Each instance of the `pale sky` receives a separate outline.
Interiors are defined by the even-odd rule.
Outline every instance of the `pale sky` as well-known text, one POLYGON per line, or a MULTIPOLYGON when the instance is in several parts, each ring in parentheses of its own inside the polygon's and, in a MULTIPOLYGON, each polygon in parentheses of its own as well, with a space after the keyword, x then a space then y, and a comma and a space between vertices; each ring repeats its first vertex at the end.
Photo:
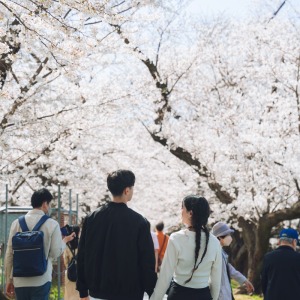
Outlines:
MULTIPOLYGON (((206 17, 215 16, 221 14, 232 17, 241 18, 246 18, 259 13, 263 10, 264 13, 270 14, 270 18, 285 0, 262 1, 256 0, 191 0, 191 3, 188 9, 189 12, 195 15, 198 15, 206 17)), ((284 5, 278 14, 278 16, 284 16, 293 14, 298 16, 299 19, 300 13, 300 0, 286 0, 284 5)))

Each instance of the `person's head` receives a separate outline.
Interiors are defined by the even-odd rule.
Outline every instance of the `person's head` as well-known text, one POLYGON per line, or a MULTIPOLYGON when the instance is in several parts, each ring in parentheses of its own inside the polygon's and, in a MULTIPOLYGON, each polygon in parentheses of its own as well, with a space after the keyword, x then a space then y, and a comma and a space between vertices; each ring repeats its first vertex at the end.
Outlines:
POLYGON ((212 231, 213 235, 217 237, 219 240, 222 247, 224 246, 228 246, 231 244, 232 240, 231 234, 234 232, 226 223, 222 222, 218 222, 213 226, 212 231))
POLYGON ((295 229, 289 228, 285 229, 282 229, 279 235, 279 245, 281 246, 286 245, 284 246, 289 246, 296 250, 296 248, 298 241, 298 233, 295 229))
POLYGON ((195 195, 191 195, 184 198, 182 202, 182 222, 188 226, 191 230, 195 231, 195 256, 194 267, 192 271, 191 276, 185 283, 188 283, 192 278, 194 271, 198 268, 202 261, 206 253, 209 240, 209 233, 207 227, 206 227, 210 213, 210 208, 208 202, 204 197, 200 197, 195 195), (206 242, 204 250, 201 258, 199 263, 197 264, 199 253, 201 246, 200 244, 201 240, 201 231, 204 231, 206 238, 206 242))
POLYGON ((204 197, 201 197, 192 195, 184 198, 182 204, 182 222, 186 225, 195 229, 200 228, 207 225, 209 214, 210 216, 210 209, 209 205, 207 201, 204 197))
POLYGON ((45 214, 50 214, 51 209, 50 204, 53 198, 52 194, 50 193, 48 189, 44 188, 41 189, 34 192, 31 198, 31 204, 34 209, 39 209, 43 210, 45 214))
POLYGON ((164 223, 165 222, 161 221, 157 223, 155 227, 157 231, 162 232, 164 228, 164 223))
POLYGON ((133 187, 135 183, 135 176, 133 172, 128 170, 118 170, 109 174, 107 178, 107 185, 109 190, 112 194, 114 198, 122 198, 122 200, 126 202, 131 200, 133 193, 133 187))

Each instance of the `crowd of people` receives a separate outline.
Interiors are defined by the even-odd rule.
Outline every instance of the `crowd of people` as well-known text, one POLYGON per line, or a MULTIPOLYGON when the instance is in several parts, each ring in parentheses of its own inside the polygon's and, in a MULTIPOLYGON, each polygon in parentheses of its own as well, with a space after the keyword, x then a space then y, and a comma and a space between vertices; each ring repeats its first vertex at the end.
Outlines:
MULTIPOLYGON (((207 226, 210 210, 208 201, 203 197, 192 195, 186 196, 182 201, 182 223, 187 227, 168 236, 163 232, 165 223, 159 222, 155 227, 155 232, 151 232, 151 225, 144 217, 127 206, 134 193, 135 175, 130 170, 119 170, 109 174, 107 178, 107 186, 112 195, 112 200, 86 217, 83 222, 78 249, 73 252, 66 246, 75 238, 74 233, 62 238, 58 222, 50 218, 39 228, 43 234, 47 267, 43 274, 36 276, 15 276, 14 239, 17 233, 21 231, 20 220, 14 221, 11 227, 5 259, 6 293, 9 297, 16 296, 17 300, 48 300, 52 277, 52 261, 64 252, 66 268, 70 268, 70 260, 76 256, 77 272, 76 291, 74 283, 66 278, 65 300, 142 300, 146 291, 150 300, 162 300, 166 293, 169 300, 234 300, 230 282, 233 278, 250 293, 255 292, 252 283, 229 263, 228 256, 222 248, 231 245, 233 231, 226 223, 220 222, 216 223, 210 232, 207 226)), ((261 281, 264 300, 293 300, 300 299, 300 255, 296 250, 298 239, 298 232, 291 228, 280 231, 279 247, 266 255, 262 266, 261 281)), ((31 204, 33 209, 24 217, 30 231, 42 216, 49 213, 52 196, 48 190, 43 188, 32 195, 31 204)))

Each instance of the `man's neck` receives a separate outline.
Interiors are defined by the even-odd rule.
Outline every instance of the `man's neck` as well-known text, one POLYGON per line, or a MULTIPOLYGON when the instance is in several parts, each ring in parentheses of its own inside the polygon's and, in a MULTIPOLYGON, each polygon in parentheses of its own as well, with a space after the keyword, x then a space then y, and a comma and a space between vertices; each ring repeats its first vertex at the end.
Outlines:
POLYGON ((282 243, 282 241, 279 245, 279 247, 282 246, 287 246, 291 248, 295 251, 296 250, 293 245, 292 245, 288 243, 282 243))
POLYGON ((112 202, 117 203, 122 203, 127 204, 128 201, 123 197, 113 197, 112 202))

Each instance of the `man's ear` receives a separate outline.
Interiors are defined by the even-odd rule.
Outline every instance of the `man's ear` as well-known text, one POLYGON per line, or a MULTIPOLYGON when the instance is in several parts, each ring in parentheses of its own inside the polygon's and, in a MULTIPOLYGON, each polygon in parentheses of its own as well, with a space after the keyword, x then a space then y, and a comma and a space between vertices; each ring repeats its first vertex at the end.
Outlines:
POLYGON ((294 249, 298 248, 297 247, 297 240, 295 239, 294 238, 293 243, 294 249))
POLYGON ((126 187, 123 192, 124 195, 127 195, 129 193, 129 189, 130 188, 126 187))
POLYGON ((43 201, 41 208, 43 209, 47 209, 47 201, 45 201, 44 203, 43 201))

